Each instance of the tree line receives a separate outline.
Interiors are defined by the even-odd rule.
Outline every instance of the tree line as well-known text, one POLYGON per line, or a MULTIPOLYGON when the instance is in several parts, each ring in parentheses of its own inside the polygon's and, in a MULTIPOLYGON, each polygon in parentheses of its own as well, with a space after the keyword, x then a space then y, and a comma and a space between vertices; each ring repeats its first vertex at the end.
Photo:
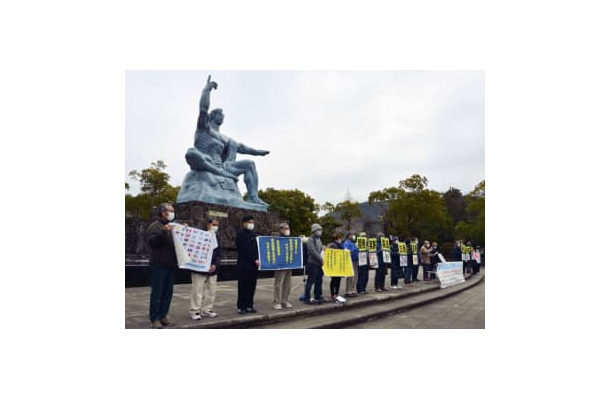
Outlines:
MULTIPOLYGON (((455 240, 469 240, 481 246, 485 245, 485 180, 478 183, 473 190, 465 195, 459 189, 451 187, 445 193, 428 189, 428 178, 415 174, 398 182, 397 186, 371 192, 368 197, 368 204, 377 206, 381 211, 377 219, 386 234, 407 238, 418 237, 441 243, 451 242, 455 240)), ((290 222, 292 235, 309 235, 311 226, 315 221, 324 227, 323 241, 330 242, 331 234, 337 230, 350 231, 355 220, 363 216, 361 204, 350 199, 334 204, 329 202, 319 204, 309 195, 297 189, 282 189, 269 188, 259 191, 259 197, 270 205, 269 211, 278 213, 281 218, 290 222)), ((169 182, 170 176, 164 171, 166 164, 161 160, 151 163, 151 167, 138 171, 130 171, 129 178, 140 183, 140 193, 136 196, 125 194, 125 204, 126 218, 148 219, 154 206, 163 202, 175 202, 180 188, 171 186, 169 182)), ((125 190, 130 187, 126 181, 125 190)))

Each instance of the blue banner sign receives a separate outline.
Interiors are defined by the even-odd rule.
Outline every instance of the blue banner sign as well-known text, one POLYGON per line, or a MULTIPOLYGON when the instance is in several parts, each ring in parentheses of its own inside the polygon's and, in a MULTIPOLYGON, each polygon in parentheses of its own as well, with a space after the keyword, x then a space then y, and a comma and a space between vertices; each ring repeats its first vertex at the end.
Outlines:
POLYGON ((258 236, 257 239, 260 265, 259 270, 303 269, 303 260, 302 239, 297 237, 258 236))

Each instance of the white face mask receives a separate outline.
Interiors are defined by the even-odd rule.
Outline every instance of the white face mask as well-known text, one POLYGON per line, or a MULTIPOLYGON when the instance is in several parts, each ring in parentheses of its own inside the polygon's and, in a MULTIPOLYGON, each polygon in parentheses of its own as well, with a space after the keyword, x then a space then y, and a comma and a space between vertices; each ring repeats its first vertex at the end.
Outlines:
POLYGON ((288 229, 287 228, 284 232, 284 236, 290 236, 290 230, 288 229))
POLYGON ((169 221, 173 221, 175 217, 175 216, 174 212, 169 212, 168 219, 169 221))
POLYGON ((254 223, 247 223, 246 225, 246 229, 249 230, 253 230, 254 228, 254 223))
POLYGON ((213 232, 217 232, 218 230, 218 226, 213 226, 215 225, 211 226, 211 231, 213 232))

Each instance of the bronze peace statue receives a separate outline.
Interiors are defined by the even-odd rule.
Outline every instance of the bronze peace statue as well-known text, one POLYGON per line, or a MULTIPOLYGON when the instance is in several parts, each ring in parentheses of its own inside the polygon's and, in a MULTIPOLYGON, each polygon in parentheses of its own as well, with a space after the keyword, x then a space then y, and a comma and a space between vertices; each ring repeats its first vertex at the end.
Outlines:
POLYGON ((208 113, 210 105, 210 92, 218 88, 218 84, 209 77, 203 90, 200 101, 200 110, 195 134, 194 147, 188 149, 185 158, 191 169, 185 177, 176 203, 184 203, 194 201, 198 201, 263 211, 267 211, 268 205, 258 197, 258 175, 255 163, 250 160, 236 160, 237 153, 259 156, 268 155, 269 151, 255 149, 234 140, 220 133, 220 127, 225 119, 222 109, 215 109, 208 113), (237 180, 242 174, 247 188, 247 199, 243 201, 237 185, 237 180))

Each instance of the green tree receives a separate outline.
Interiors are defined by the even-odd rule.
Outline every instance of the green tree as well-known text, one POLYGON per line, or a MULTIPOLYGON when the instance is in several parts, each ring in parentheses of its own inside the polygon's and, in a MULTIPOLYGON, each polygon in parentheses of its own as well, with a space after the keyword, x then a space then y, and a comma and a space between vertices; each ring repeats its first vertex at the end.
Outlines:
MULTIPOLYGON (((155 162, 152 162, 150 167, 140 171, 134 170, 129 173, 130 178, 139 182, 142 192, 135 196, 129 195, 125 195, 125 205, 126 217, 133 217, 143 219, 149 218, 153 207, 164 202, 175 203, 180 187, 172 187, 169 182, 170 175, 163 171, 167 166, 161 159, 155 162)), ((126 182, 126 190, 130 185, 126 182)))
POLYGON ((332 236, 337 230, 342 225, 330 214, 332 213, 328 213, 318 219, 318 223, 323 227, 323 233, 321 238, 323 245, 329 244, 332 240, 332 236))
POLYGON ((460 190, 456 188, 450 187, 450 189, 442 195, 449 213, 455 224, 466 219, 466 200, 460 190))
POLYGON ((466 204, 466 216, 465 220, 457 224, 456 229, 456 237, 462 239, 474 241, 476 244, 484 246, 485 242, 485 182, 484 180, 475 186, 472 192, 471 192, 465 196, 466 204))
POLYGON ((352 220, 356 218, 362 217, 362 212, 359 203, 347 200, 337 204, 334 208, 334 212, 339 214, 340 220, 345 222, 345 224, 347 231, 351 231, 352 227, 352 220))
POLYGON ((383 220, 388 234, 440 241, 446 241, 452 234, 451 219, 441 193, 427 189, 428 179, 416 174, 399 182, 399 186, 369 193, 369 204, 380 203, 385 210, 383 220))
POLYGON ((304 235, 309 236, 311 226, 317 218, 315 213, 317 210, 314 199, 300 190, 280 190, 272 188, 263 190, 259 190, 259 197, 269 204, 269 211, 276 212, 291 225, 291 235, 304 235))

